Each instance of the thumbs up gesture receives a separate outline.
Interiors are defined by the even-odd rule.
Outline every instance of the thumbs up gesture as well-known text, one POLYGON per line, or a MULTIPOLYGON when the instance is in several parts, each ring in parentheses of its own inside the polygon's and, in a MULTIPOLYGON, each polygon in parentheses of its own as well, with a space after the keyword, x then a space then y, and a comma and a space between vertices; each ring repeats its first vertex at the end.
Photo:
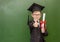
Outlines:
POLYGON ((37 20, 33 20, 35 21, 33 24, 34 27, 38 27, 39 23, 38 24, 37 20))

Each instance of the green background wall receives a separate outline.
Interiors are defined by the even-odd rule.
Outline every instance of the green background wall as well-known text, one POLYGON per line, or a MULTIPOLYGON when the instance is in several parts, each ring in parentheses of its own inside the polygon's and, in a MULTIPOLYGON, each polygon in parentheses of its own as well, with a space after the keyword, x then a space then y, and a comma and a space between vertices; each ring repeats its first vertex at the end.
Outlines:
POLYGON ((49 34, 50 35, 46 37, 46 41, 49 42, 60 42, 60 7, 59 3, 60 5, 60 0, 0 0, 0 42, 29 42, 30 40, 30 35, 29 31, 30 33, 29 28, 27 25, 27 15, 32 13, 28 12, 30 11, 27 11, 27 8, 33 3, 37 3, 45 6, 46 7, 43 12, 47 13, 46 14, 47 26, 47 27, 49 34))

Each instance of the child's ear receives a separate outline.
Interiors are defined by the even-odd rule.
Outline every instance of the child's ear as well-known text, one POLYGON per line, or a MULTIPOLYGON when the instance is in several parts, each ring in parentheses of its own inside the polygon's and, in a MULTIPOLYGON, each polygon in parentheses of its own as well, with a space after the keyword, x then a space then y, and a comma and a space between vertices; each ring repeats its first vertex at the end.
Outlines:
POLYGON ((41 18, 43 14, 41 11, 41 18))
POLYGON ((42 17, 42 13, 41 12, 40 17, 42 17))
POLYGON ((33 17, 33 14, 30 15, 33 17))

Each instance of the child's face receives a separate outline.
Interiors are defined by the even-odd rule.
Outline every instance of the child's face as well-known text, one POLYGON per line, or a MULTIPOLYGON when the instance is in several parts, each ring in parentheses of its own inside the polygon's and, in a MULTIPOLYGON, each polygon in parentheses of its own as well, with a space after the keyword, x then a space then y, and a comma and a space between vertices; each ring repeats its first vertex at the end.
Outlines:
POLYGON ((41 12, 39 11, 34 11, 32 14, 33 19, 39 20, 41 16, 41 12))

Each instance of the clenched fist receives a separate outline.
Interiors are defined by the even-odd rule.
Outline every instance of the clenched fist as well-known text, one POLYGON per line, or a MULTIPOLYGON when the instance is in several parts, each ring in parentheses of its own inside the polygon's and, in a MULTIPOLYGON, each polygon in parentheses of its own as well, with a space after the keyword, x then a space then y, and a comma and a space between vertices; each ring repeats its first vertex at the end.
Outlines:
POLYGON ((36 20, 33 24, 34 27, 38 27, 39 24, 36 20))

